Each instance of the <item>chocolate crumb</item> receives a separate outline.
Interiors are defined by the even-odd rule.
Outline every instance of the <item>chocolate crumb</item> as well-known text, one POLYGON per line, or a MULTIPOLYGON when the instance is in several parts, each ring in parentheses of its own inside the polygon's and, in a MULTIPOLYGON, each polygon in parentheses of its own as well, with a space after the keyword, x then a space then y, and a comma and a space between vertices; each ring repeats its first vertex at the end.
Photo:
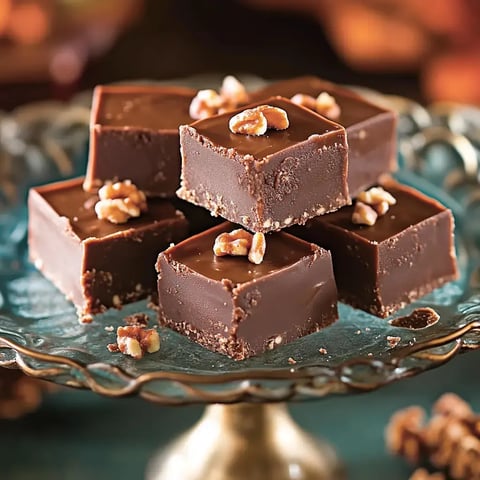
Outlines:
POLYGON ((419 329, 428 327, 434 325, 440 319, 440 315, 433 309, 429 307, 422 307, 414 310, 408 315, 392 319, 389 323, 393 326, 402 328, 415 329, 419 329))

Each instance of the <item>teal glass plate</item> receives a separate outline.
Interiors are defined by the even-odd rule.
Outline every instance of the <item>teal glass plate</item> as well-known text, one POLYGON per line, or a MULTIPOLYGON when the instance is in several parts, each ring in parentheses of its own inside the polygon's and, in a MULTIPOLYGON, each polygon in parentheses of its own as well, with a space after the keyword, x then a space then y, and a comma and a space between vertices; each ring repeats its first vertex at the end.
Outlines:
MULTIPOLYGON (((146 312, 154 321, 156 314, 144 301, 129 305, 121 311, 111 310, 96 316, 92 324, 80 324, 71 303, 26 260, 26 218, 24 194, 28 185, 36 182, 26 180, 24 192, 17 192, 18 203, 3 202, 0 218, 0 366, 20 368, 28 374, 70 386, 87 388, 110 397, 137 394, 149 400, 167 404, 204 403, 229 403, 241 401, 278 401, 313 398, 327 395, 371 390, 442 364, 460 352, 478 348, 480 344, 479 206, 477 201, 478 183, 462 177, 446 194, 444 178, 459 170, 457 161, 444 161, 434 174, 426 172, 439 159, 439 152, 433 151, 432 156, 420 154, 418 149, 413 162, 401 157, 398 179, 436 198, 453 210, 456 221, 456 243, 460 272, 459 279, 446 285, 394 315, 402 316, 419 307, 431 306, 440 316, 439 322, 417 330, 392 326, 389 322, 342 304, 339 305, 340 320, 332 326, 257 357, 238 362, 209 351, 168 329, 160 328, 161 350, 137 360, 107 350, 107 345, 115 342, 116 327, 123 324, 123 318, 131 313, 146 312), (388 337, 400 337, 394 347, 388 337)), ((412 137, 412 132, 400 132, 400 154, 412 137)), ((455 147, 446 136, 442 149, 449 151, 455 147)), ((74 174, 85 159, 79 153, 79 160, 70 171, 74 174)), ((405 121, 410 113, 400 111, 405 121)), ((418 127, 417 135, 426 127, 418 127)))

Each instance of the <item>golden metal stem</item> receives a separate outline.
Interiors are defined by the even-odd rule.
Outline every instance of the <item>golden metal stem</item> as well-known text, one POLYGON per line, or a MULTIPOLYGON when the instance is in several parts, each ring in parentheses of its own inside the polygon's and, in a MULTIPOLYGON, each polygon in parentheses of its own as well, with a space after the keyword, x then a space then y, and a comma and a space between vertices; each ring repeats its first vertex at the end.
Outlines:
POLYGON ((300 429, 290 416, 285 404, 243 404, 230 405, 212 405, 208 406, 199 422, 151 461, 147 469, 148 480, 297 480, 337 480, 345 477, 333 450, 330 446, 315 439, 300 429))

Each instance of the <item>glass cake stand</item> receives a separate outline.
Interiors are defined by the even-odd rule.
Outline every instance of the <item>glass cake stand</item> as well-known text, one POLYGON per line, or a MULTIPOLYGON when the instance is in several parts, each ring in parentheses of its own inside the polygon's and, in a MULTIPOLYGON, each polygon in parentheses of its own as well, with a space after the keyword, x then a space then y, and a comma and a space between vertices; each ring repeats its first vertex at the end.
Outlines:
POLYGON ((431 307, 440 315, 438 322, 419 329, 402 328, 345 305, 339 304, 340 320, 332 326, 257 357, 239 362, 209 351, 170 330, 160 328, 161 350, 138 361, 107 350, 107 344, 115 342, 115 331, 127 314, 144 311, 154 320, 155 312, 144 302, 129 305, 121 311, 108 311, 87 325, 78 323, 73 306, 27 262, 25 193, 29 185, 84 171, 85 143, 87 137, 88 101, 84 95, 70 106, 37 105, 1 118, 0 129, 9 127, 10 137, 4 135, 1 153, 12 156, 12 147, 23 160, 19 173, 18 162, 10 161, 0 165, 6 173, 0 182, 0 366, 20 369, 28 375, 71 387, 84 388, 108 397, 139 396, 148 401, 171 405, 202 403, 207 405, 203 418, 190 430, 152 460, 147 469, 147 479, 154 480, 318 479, 343 478, 342 468, 332 449, 301 430, 288 415, 285 402, 370 391, 441 365, 460 353, 480 348, 480 197, 478 156, 480 112, 454 105, 438 105, 428 110, 404 98, 380 96, 376 93, 363 90, 364 94, 396 108, 402 117, 399 126, 401 167, 397 175, 400 181, 412 185, 449 206, 456 217, 456 244, 461 276, 393 316, 405 316, 418 307, 431 307), (52 132, 51 118, 56 118, 56 128, 52 132), (36 160, 31 158, 31 151, 37 152, 36 160))

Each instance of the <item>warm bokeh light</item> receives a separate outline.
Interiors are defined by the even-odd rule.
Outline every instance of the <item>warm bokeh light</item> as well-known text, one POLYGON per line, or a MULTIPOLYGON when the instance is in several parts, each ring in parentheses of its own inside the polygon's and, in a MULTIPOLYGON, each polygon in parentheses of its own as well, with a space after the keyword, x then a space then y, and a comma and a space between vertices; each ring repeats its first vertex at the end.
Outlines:
POLYGON ((10 14, 13 0, 0 0, 0 36, 5 30, 8 24, 10 14))
POLYGON ((40 42, 48 36, 51 26, 51 19, 44 6, 36 2, 28 2, 17 5, 15 5, 10 12, 7 28, 8 35, 16 42, 23 44, 34 44, 40 42))

